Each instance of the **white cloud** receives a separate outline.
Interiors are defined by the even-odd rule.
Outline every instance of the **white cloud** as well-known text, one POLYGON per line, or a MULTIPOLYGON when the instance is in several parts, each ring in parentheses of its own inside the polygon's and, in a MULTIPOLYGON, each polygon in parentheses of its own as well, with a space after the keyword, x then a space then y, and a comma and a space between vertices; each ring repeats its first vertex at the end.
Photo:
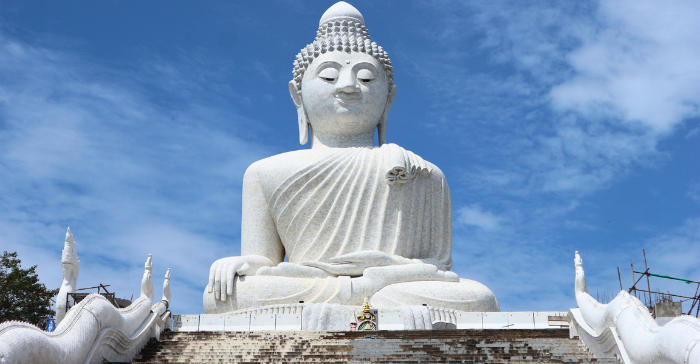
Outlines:
POLYGON ((700 115, 700 46, 700 7, 696 1, 678 1, 661 6, 657 1, 600 1, 594 33, 580 39, 581 45, 567 54, 567 61, 574 75, 551 89, 552 105, 559 111, 575 111, 588 118, 615 117, 626 123, 638 123, 656 133, 668 133, 683 120, 700 115))
POLYGON ((253 136, 263 130, 259 123, 237 114, 222 98, 238 100, 242 105, 249 101, 231 91, 223 79, 231 67, 215 64, 203 57, 184 56, 174 61, 151 59, 130 70, 107 69, 71 53, 21 42, 0 32, 0 216, 0 250, 17 251, 24 266, 39 264, 38 273, 48 287, 59 287, 61 280, 60 257, 66 227, 70 226, 74 232, 81 261, 80 287, 109 283, 119 296, 138 295, 144 262, 149 252, 153 254, 155 285, 158 293, 166 268, 172 268, 173 306, 176 311, 196 313, 202 311, 201 292, 207 282, 208 267, 215 259, 238 253, 240 209, 240 187, 244 170, 251 162, 273 153, 255 140, 253 136))
POLYGON ((653 165, 668 157, 656 145, 690 119, 700 116, 700 25, 700 6, 695 0, 666 3, 621 0, 598 2, 531 2, 445 3, 441 6, 427 5, 425 10, 437 12, 441 26, 429 34, 440 46, 423 59, 417 57, 414 66, 435 95, 434 114, 440 125, 452 135, 477 135, 481 137, 464 139, 462 147, 468 149, 476 165, 466 172, 466 181, 487 191, 496 189, 516 194, 540 192, 581 196, 605 188, 635 167, 653 165))
MULTIPOLYGON (((628 289, 631 285, 630 258, 634 261, 635 270, 645 270, 642 249, 646 250, 647 261, 651 272, 685 279, 698 280, 700 269, 697 264, 700 254, 700 218, 690 218, 677 227, 667 232, 652 233, 650 238, 621 241, 603 246, 596 244, 595 240, 561 239, 562 234, 551 226, 559 223, 552 217, 572 208, 567 206, 559 211, 535 210, 529 212, 537 218, 529 219, 511 210, 507 226, 494 230, 471 229, 455 226, 453 245, 454 270, 462 277, 479 281, 487 285, 503 303, 501 309, 506 310, 565 310, 576 305, 573 293, 574 277, 573 251, 579 250, 584 261, 589 289, 595 297, 596 292, 614 296, 620 289, 617 272, 617 266, 621 271, 623 288, 628 289)), ((688 296, 694 295, 696 286, 670 280, 651 278, 651 289, 688 296)), ((563 224, 569 229, 601 229, 594 226, 564 220, 563 224)), ((686 301, 684 309, 690 308, 686 301)), ((646 281, 642 286, 646 290, 646 281)))
MULTIPOLYGON (((483 192, 489 204, 470 204, 455 210, 454 269, 462 276, 487 283, 505 304, 504 309, 566 309, 573 306, 573 250, 583 250, 590 286, 615 287, 617 274, 608 256, 621 250, 616 246, 601 248, 590 242, 561 240, 553 226, 561 222, 568 229, 596 228, 565 215, 578 207, 577 198, 610 185, 637 165, 649 165, 666 157, 656 144, 698 113, 698 14, 696 2, 651 3, 647 2, 495 2, 427 4, 430 11, 441 11, 434 36, 441 44, 429 47, 429 54, 410 53, 415 69, 433 95, 434 124, 441 127, 445 148, 456 148, 470 159, 461 179, 450 177, 451 185, 483 192), (537 201, 519 199, 535 193, 537 201)), ((237 114, 230 104, 251 105, 255 100, 232 89, 222 78, 241 69, 187 53, 176 60, 149 59, 130 70, 105 69, 73 53, 26 44, 0 33, 0 208, 0 250, 17 250, 25 265, 39 264, 39 274, 50 287, 60 285, 60 251, 66 226, 72 226, 83 265, 79 285, 112 284, 119 295, 137 294, 146 254, 154 253, 156 293, 167 266, 173 269, 174 310, 181 313, 199 313, 208 264, 219 257, 237 254, 241 176, 247 164, 273 152, 246 136, 261 124, 237 114)), ((684 277, 694 276, 692 251, 698 246, 697 221, 691 219, 684 227, 651 240, 633 243, 635 249, 643 243, 662 261, 659 271, 684 277)), ((254 64, 245 71, 255 71, 264 79, 272 75, 264 65, 254 64)), ((468 195, 453 188, 455 201, 468 195)), ((692 186, 687 196, 697 196, 692 186)))
POLYGON ((463 278, 475 280, 484 283, 494 292, 501 305, 501 310, 508 311, 544 310, 563 311, 576 306, 573 296, 573 257, 574 247, 566 242, 559 242, 550 236, 545 224, 534 223, 531 228, 523 227, 519 221, 495 230, 473 229, 465 229, 456 225, 453 235, 453 270, 463 278))
POLYGON ((501 221, 501 218, 488 211, 484 211, 479 204, 472 204, 468 206, 465 206, 457 210, 457 214, 456 221, 465 225, 476 226, 485 230, 494 230, 498 228, 501 221))

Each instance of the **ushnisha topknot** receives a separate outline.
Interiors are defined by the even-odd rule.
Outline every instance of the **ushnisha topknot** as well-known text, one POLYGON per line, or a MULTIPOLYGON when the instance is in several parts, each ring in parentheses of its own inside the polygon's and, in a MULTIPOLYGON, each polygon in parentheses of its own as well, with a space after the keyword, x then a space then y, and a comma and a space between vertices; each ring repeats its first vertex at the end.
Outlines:
POLYGON ((329 8, 322 16, 315 40, 300 51, 294 62, 293 79, 297 86, 297 89, 301 90, 301 83, 304 73, 314 59, 327 52, 340 51, 349 53, 354 52, 361 52, 372 56, 382 64, 388 78, 389 88, 393 87, 393 68, 387 52, 380 46, 370 40, 369 34, 364 24, 364 18, 358 10, 344 1, 340 1, 329 8))

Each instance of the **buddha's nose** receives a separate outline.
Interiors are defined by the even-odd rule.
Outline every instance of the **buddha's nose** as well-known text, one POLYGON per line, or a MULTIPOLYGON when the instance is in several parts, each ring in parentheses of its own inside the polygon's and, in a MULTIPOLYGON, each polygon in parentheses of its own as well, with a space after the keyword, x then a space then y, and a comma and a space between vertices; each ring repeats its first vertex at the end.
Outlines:
POLYGON ((336 84, 336 92, 355 93, 360 91, 359 84, 358 86, 355 78, 352 74, 349 73, 345 74, 341 74, 336 84))

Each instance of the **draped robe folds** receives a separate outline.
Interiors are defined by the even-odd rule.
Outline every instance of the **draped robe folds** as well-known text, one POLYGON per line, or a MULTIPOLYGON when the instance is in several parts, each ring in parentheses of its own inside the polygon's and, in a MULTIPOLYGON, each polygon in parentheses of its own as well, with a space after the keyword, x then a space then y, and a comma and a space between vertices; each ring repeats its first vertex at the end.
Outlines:
POLYGON ((372 148, 344 148, 330 153, 290 174, 274 187, 261 189, 289 262, 279 265, 319 262, 329 263, 331 258, 365 250, 374 250, 412 260, 414 264, 366 268, 361 277, 337 276, 311 277, 287 276, 269 271, 265 273, 235 277, 234 294, 226 301, 214 299, 214 293, 204 292, 205 313, 223 313, 266 306, 295 304, 299 302, 360 305, 366 293, 379 303, 394 306, 427 304, 469 311, 498 311, 498 305, 492 293, 480 283, 459 278, 448 271, 451 267, 451 206, 449 189, 441 171, 414 154, 394 144, 372 148))
POLYGON ((410 152, 394 144, 386 144, 380 147, 368 148, 345 148, 329 155, 295 173, 285 180, 266 198, 289 262, 298 263, 307 261, 328 262, 330 258, 363 250, 375 250, 436 265, 441 270, 448 270, 451 266, 451 210, 449 190, 442 173, 432 173, 432 165, 410 152))

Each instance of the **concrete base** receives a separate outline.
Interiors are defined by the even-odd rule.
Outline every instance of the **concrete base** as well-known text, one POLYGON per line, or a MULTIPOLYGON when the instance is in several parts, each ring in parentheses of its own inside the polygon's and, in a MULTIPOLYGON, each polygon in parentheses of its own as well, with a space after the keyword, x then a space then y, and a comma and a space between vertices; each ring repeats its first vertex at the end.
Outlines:
MULTIPOLYGON (((172 330, 177 332, 212 331, 288 331, 295 330, 350 331, 350 323, 360 311, 360 306, 346 306, 322 304, 301 304, 292 306, 268 307, 257 310, 245 310, 224 315, 215 314, 189 315, 173 315, 174 324, 172 330)), ((568 328, 566 318, 567 312, 548 311, 544 312, 466 312, 426 306, 410 306, 397 308, 377 308, 378 330, 425 330, 464 329, 487 330, 516 329, 545 329, 568 328)))

